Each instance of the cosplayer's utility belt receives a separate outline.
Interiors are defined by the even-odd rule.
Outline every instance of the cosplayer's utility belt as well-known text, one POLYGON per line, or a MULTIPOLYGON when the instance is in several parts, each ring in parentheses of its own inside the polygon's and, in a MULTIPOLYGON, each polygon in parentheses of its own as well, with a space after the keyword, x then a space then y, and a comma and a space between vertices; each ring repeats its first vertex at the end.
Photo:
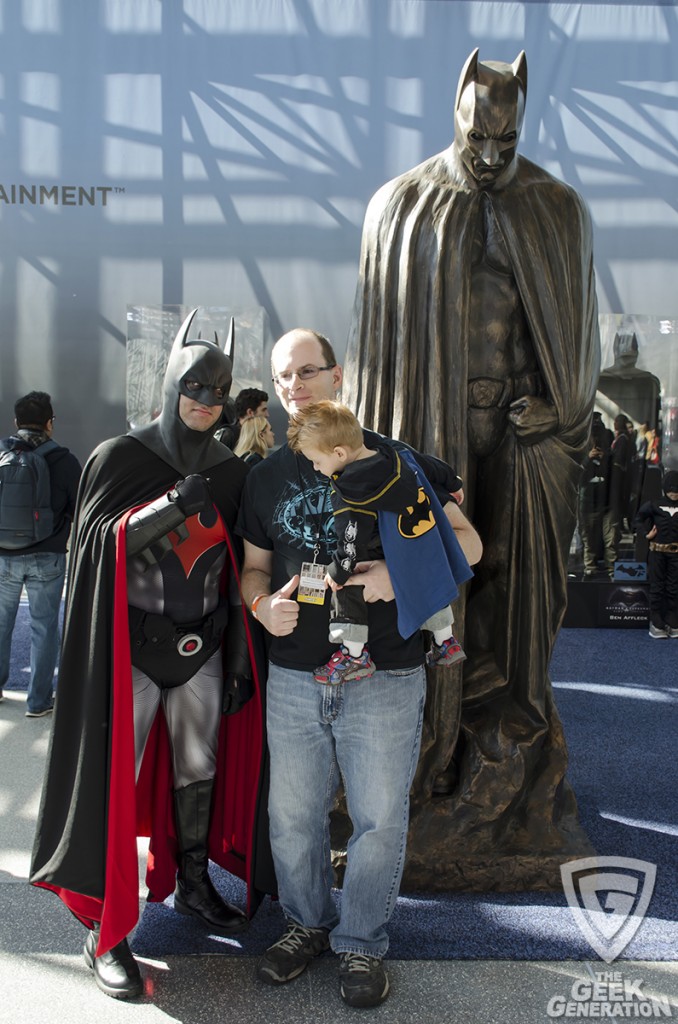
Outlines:
POLYGON ((678 542, 664 543, 659 543, 651 541, 649 545, 650 550, 665 553, 678 553, 678 542))
POLYGON ((198 622, 178 624, 166 616, 146 612, 133 606, 129 606, 129 616, 131 659, 133 665, 145 673, 161 689, 177 687, 188 682, 219 647, 229 616, 229 604, 222 602, 215 611, 198 622))

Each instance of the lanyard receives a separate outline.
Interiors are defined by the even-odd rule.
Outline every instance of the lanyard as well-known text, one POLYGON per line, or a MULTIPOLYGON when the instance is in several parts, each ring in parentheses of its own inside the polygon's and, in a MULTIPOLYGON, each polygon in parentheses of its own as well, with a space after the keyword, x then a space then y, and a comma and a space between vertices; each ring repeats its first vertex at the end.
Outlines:
POLYGON ((328 502, 330 485, 328 480, 326 488, 323 494, 322 503, 314 512, 308 498, 308 484, 303 480, 301 469, 301 460, 304 456, 296 453, 296 461, 299 490, 309 520, 313 528, 313 559, 314 565, 321 550, 320 542, 323 520, 328 510, 328 502))

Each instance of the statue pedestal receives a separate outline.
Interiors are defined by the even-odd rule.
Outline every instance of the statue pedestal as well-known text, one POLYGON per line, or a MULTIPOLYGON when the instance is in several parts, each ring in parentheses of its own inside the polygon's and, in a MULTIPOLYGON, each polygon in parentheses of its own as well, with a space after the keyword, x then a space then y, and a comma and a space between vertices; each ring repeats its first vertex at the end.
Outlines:
MULTIPOLYGON (((457 771, 450 795, 432 796, 419 776, 413 788, 402 891, 562 891, 560 864, 596 854, 578 819, 576 797, 566 777, 567 750, 560 720, 551 699, 551 686, 547 684, 546 720, 540 741, 526 735, 532 742, 522 759, 509 735, 491 730, 481 736, 479 745, 465 746, 456 763, 457 771)), ((352 827, 343 803, 339 803, 332 816, 333 865, 340 885, 352 827)))
MULTIPOLYGON (((563 826, 542 837, 544 849, 538 853, 524 851, 512 853, 493 850, 491 837, 487 834, 483 842, 478 835, 471 844, 464 837, 455 842, 453 825, 446 817, 444 808, 436 805, 437 801, 425 809, 428 822, 427 828, 419 815, 411 823, 406 863, 401 888, 401 892, 434 892, 457 891, 482 892, 562 891, 560 866, 567 861, 594 856, 596 852, 583 830, 572 815, 567 831, 563 826), (552 843, 556 849, 546 849, 552 843)), ((346 862, 346 854, 344 850, 333 850, 333 864, 337 885, 341 885, 346 862)), ((570 791, 570 798, 574 806, 574 798, 570 791)))
POLYGON ((454 890, 507 892, 529 890, 558 891, 562 888, 560 865, 567 861, 595 855, 595 851, 578 821, 576 799, 568 781, 561 776, 554 793, 549 789, 562 768, 551 756, 543 766, 539 785, 512 811, 509 807, 492 822, 487 811, 464 803, 457 794, 413 807, 402 889, 434 891, 454 890))
POLYGON ((557 856, 538 857, 529 855, 472 857, 452 858, 449 863, 441 866, 433 878, 428 870, 423 872, 410 862, 406 867, 401 888, 401 892, 435 892, 452 891, 485 892, 562 891, 560 867, 565 862, 583 857, 595 856, 595 851, 588 842, 584 842, 570 853, 557 856))

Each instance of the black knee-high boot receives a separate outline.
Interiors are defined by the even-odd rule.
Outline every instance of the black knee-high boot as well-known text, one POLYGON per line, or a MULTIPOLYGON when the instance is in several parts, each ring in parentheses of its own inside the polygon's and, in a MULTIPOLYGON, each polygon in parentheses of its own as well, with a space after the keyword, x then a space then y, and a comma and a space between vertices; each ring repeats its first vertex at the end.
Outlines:
POLYGON ((214 780, 198 781, 174 792, 177 835, 179 847, 179 866, 174 901, 175 910, 179 913, 196 917, 218 934, 229 935, 246 929, 248 922, 244 913, 221 898, 209 878, 207 850, 214 780))

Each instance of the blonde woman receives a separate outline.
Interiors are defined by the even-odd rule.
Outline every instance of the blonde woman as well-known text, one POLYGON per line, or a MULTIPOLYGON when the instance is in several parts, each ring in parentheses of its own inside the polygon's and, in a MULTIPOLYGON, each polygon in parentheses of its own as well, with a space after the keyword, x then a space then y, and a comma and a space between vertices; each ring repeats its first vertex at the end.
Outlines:
POLYGON ((275 442, 274 434, 269 421, 265 416, 256 415, 246 419, 242 422, 238 441, 234 449, 234 454, 241 457, 246 464, 254 465, 262 461, 268 454, 275 442))

